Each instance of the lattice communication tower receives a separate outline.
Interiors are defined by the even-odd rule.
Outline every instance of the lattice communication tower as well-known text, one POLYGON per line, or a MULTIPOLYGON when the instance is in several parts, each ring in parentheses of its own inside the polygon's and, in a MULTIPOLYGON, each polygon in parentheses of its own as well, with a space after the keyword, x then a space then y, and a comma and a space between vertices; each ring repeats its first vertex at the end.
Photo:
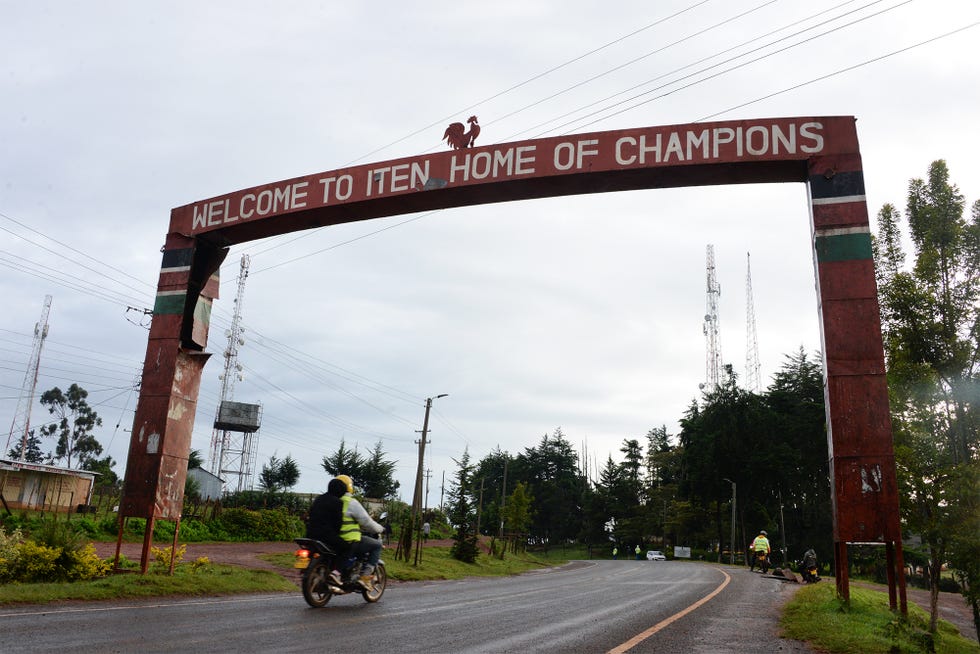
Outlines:
POLYGON ((714 251, 713 245, 709 244, 706 249, 706 288, 707 292, 706 307, 703 328, 706 341, 706 381, 700 387, 709 393, 719 387, 723 368, 721 348, 718 302, 721 294, 721 289, 716 276, 714 251))
POLYGON ((751 274, 750 253, 747 253, 746 296, 746 389, 754 393, 761 393, 761 383, 759 353, 751 274))
POLYGON ((19 460, 25 460, 27 452, 28 439, 30 430, 30 415, 37 383, 40 358, 44 341, 48 333, 48 317, 53 296, 46 295, 40 319, 35 326, 32 350, 11 426, 3 456, 7 455, 11 448, 11 443, 17 439, 21 439, 20 454, 19 460))
POLYGON ((233 402, 235 382, 243 380, 242 367, 238 360, 238 348, 245 344, 244 329, 241 325, 241 312, 243 304, 244 289, 250 263, 249 255, 242 255, 238 285, 231 327, 227 330, 228 344, 224 352, 225 363, 223 372, 219 377, 222 382, 220 400, 215 419, 211 447, 210 461, 212 474, 222 479, 226 491, 241 491, 251 489, 256 460, 258 433, 261 422, 261 409, 259 405, 233 402))

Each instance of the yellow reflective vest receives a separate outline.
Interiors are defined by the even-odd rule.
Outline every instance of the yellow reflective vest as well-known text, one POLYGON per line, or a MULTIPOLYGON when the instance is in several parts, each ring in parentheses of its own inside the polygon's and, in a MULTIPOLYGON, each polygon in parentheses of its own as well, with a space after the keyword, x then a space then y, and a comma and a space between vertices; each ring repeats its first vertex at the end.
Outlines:
POLYGON ((761 551, 766 552, 770 552, 770 544, 767 538, 760 535, 754 540, 753 545, 753 549, 757 552, 761 551))
POLYGON ((351 497, 348 493, 341 498, 342 504, 342 520, 340 532, 340 537, 345 541, 356 543, 360 541, 361 537, 360 527, 353 517, 349 514, 348 509, 351 497))

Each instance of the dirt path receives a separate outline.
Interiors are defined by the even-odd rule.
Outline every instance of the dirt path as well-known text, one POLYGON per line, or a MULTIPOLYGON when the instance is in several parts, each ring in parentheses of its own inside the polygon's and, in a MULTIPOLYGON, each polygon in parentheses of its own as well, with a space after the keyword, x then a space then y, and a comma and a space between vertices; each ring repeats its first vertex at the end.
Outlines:
MULTIPOLYGON (((248 568, 272 571, 298 583, 298 575, 291 569, 281 567, 260 558, 259 555, 291 553, 296 550, 296 544, 289 542, 250 542, 246 543, 187 543, 187 548, 183 558, 183 562, 191 562, 205 556, 213 563, 235 565, 248 568)), ((141 557, 142 543, 122 543, 121 554, 131 561, 140 561, 141 557)), ((96 542, 94 544, 99 557, 116 556, 116 542, 96 542)), ((169 547, 157 544, 156 547, 169 547)))

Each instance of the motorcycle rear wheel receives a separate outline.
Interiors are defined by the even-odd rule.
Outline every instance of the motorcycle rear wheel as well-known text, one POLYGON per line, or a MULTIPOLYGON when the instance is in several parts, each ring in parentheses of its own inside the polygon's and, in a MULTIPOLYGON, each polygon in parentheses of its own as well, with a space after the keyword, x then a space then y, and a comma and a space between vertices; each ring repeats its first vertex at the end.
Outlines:
POLYGON ((312 607, 317 608, 321 608, 327 604, 332 596, 328 586, 327 578, 329 573, 328 568, 325 564, 317 561, 312 563, 303 573, 302 578, 302 591, 305 601, 312 607))
POLYGON ((371 590, 364 590, 362 593, 364 600, 369 603, 375 603, 380 599, 384 592, 387 580, 386 570, 383 563, 379 563, 374 572, 374 580, 371 590))

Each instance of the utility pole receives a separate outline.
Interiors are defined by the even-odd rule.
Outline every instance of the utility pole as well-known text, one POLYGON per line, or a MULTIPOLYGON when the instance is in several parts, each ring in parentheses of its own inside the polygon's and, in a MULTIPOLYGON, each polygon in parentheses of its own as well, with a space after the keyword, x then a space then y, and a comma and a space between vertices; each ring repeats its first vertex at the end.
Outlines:
POLYGON ((481 478, 481 482, 477 515, 476 528, 475 535, 479 541, 480 530, 482 511, 483 496, 485 485, 485 478, 481 478))
POLYGON ((502 491, 500 514, 500 530, 499 537, 501 541, 503 541, 504 533, 504 521, 507 480, 507 472, 509 460, 509 454, 507 458, 504 459, 504 467, 502 491))
POLYGON ((782 563, 785 567, 787 558, 786 534, 783 511, 783 503, 781 495, 781 488, 779 491, 780 515, 780 520, 781 526, 780 528, 782 544, 782 563))
POLYGON ((445 470, 442 473, 442 479, 440 487, 440 500, 439 504, 440 512, 445 513, 444 504, 444 499, 445 477, 445 470))
POLYGON ((733 566, 735 562, 735 529, 736 507, 736 483, 724 477, 724 481, 728 481, 732 485, 731 518, 730 563, 733 566))
POLYGON ((415 565, 419 565, 420 553, 418 543, 418 533, 422 527, 419 521, 422 498, 422 484, 424 461, 425 446, 427 442, 428 425, 430 412, 433 400, 447 396, 449 394, 440 394, 432 398, 427 398, 425 404, 425 411, 421 438, 417 441, 419 445, 419 454, 417 471, 411 515, 411 524, 403 527, 399 547, 407 563, 409 559, 411 550, 413 531, 416 532, 416 544, 415 565))

